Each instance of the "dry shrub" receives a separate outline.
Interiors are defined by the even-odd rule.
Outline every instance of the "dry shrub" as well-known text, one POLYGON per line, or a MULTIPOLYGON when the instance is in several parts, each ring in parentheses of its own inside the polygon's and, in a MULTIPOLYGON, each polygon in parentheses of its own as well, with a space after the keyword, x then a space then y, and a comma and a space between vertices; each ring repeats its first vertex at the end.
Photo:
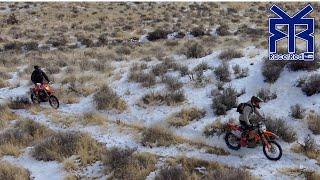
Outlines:
POLYGON ((9 108, 14 109, 25 109, 29 107, 30 107, 31 103, 29 97, 25 96, 17 96, 19 97, 11 98, 9 103, 9 105, 8 103, 9 108))
POLYGON ((266 123, 267 130, 268 130, 276 134, 277 135, 286 142, 291 143, 297 140, 297 135, 293 128, 288 125, 283 119, 279 118, 266 117, 266 118, 264 121, 265 125, 266 123))
POLYGON ((310 113, 306 118, 308 125, 309 129, 315 134, 320 134, 320 114, 314 113, 310 113))
POLYGON ((234 72, 236 79, 238 79, 243 78, 248 76, 249 68, 241 68, 240 65, 236 64, 237 65, 232 66, 232 68, 234 72))
POLYGON ((182 88, 183 84, 180 82, 178 78, 171 76, 166 76, 163 80, 163 81, 166 85, 167 89, 170 91, 176 91, 182 88))
POLYGON ((46 43, 48 44, 52 44, 52 46, 56 47, 63 46, 67 44, 67 39, 64 35, 60 34, 60 35, 51 36, 47 41, 46 43))
POLYGON ((223 51, 219 54, 219 58, 222 60, 230 60, 235 58, 239 58, 243 57, 243 53, 241 51, 234 49, 228 49, 223 51))
POLYGON ((96 104, 97 109, 100 110, 108 110, 115 109, 121 111, 123 111, 127 109, 127 105, 125 101, 120 98, 108 85, 103 85, 93 97, 93 99, 96 104))
POLYGON ((156 83, 156 78, 154 74, 152 73, 147 73, 140 71, 131 71, 128 78, 130 82, 131 81, 138 82, 144 87, 150 87, 155 85, 156 83))
POLYGON ((288 66, 289 70, 294 71, 305 70, 310 71, 318 69, 320 66, 319 60, 315 60, 313 61, 301 61, 295 62, 295 61, 288 63, 288 66))
POLYGON ((156 29, 155 31, 151 32, 147 35, 147 39, 150 41, 155 41, 161 39, 167 39, 167 34, 168 36, 169 32, 162 29, 156 29))
POLYGON ((315 94, 320 93, 320 74, 314 74, 310 76, 309 76, 302 85, 302 90, 307 96, 311 96, 315 94))
POLYGON ((11 77, 11 75, 7 74, 9 73, 3 72, 1 70, 0 75, 0 79, 5 80, 6 79, 10 79, 11 77))
POLYGON ((183 54, 187 56, 187 58, 199 58, 203 57, 207 55, 207 53, 203 46, 197 42, 189 41, 185 43, 184 46, 183 51, 182 49, 183 54))
POLYGON ((111 171, 113 172, 112 176, 116 179, 129 179, 127 180, 145 179, 150 173, 156 169, 157 158, 156 156, 149 153, 140 153, 136 152, 132 149, 126 149, 112 148, 106 152, 106 156, 103 160, 104 165, 106 166, 106 170, 109 175, 110 170, 111 171))
POLYGON ((262 74, 265 78, 265 81, 269 83, 273 83, 278 79, 286 64, 286 62, 278 61, 273 61, 265 59, 264 63, 262 67, 262 74))
MULTIPOLYGON (((220 119, 219 119, 215 121, 211 124, 208 124, 204 129, 203 134, 207 137, 216 135, 220 136, 220 135, 225 133, 228 129, 228 127, 226 123, 222 123, 220 119)), ((230 119, 229 122, 231 122, 235 121, 234 119, 230 119)))
POLYGON ((231 34, 229 31, 229 26, 225 24, 222 24, 216 29, 216 33, 220 36, 226 36, 231 34))
POLYGON ((177 90, 179 91, 170 91, 165 93, 164 100, 168 106, 172 106, 177 105, 183 103, 186 99, 184 92, 181 90, 177 90))
POLYGON ((1 78, 0 79, 0 88, 4 88, 10 85, 10 84, 1 78))
POLYGON ((82 120, 83 124, 88 125, 88 124, 97 125, 104 125, 106 123, 106 119, 101 115, 97 113, 89 112, 87 113, 85 113, 82 118, 82 120))
POLYGON ((316 180, 320 179, 320 175, 319 173, 312 170, 310 170, 306 168, 284 168, 279 170, 279 172, 288 176, 291 176, 292 178, 293 179, 299 177, 301 179, 312 180, 316 180))
POLYGON ((213 98, 212 108, 213 108, 215 114, 220 115, 225 115, 227 111, 237 106, 237 92, 234 88, 230 87, 227 87, 227 88, 223 90, 222 94, 220 94, 213 98))
POLYGON ((169 145, 174 144, 178 143, 179 139, 171 132, 165 128, 158 125, 155 125, 144 130, 142 134, 142 141, 141 141, 143 145, 160 146, 171 146, 169 145))
POLYGON ((266 88, 261 88, 257 93, 257 97, 260 97, 264 102, 268 102, 269 101, 277 98, 277 96, 275 92, 271 92, 270 89, 266 88))
POLYGON ((291 106, 290 110, 291 109, 290 113, 291 117, 295 118, 296 119, 303 119, 305 116, 305 109, 303 107, 302 108, 300 104, 296 104, 296 105, 291 106))
POLYGON ((50 66, 46 68, 46 70, 50 75, 57 74, 60 72, 60 68, 57 66, 50 66))
POLYGON ((229 82, 231 80, 230 78, 230 74, 229 65, 226 63, 222 63, 222 64, 215 68, 214 71, 215 75, 219 81, 225 82, 229 82))
POLYGON ((147 105, 159 105, 163 103, 164 101, 164 96, 162 94, 154 92, 149 93, 145 94, 142 98, 142 102, 147 105))
POLYGON ((167 120, 170 125, 173 126, 177 127, 184 126, 188 125, 191 121, 198 120, 204 117, 206 113, 205 111, 197 108, 192 107, 194 108, 182 109, 181 111, 170 116, 167 120))
POLYGON ((179 157, 173 160, 169 159, 168 162, 169 167, 176 167, 174 172, 177 172, 179 176, 174 176, 172 175, 172 171, 167 171, 171 169, 170 168, 166 168, 162 171, 156 176, 156 179, 161 180, 165 177, 178 177, 178 178, 182 177, 186 179, 220 179, 224 180, 235 179, 242 179, 246 180, 253 179, 251 175, 246 171, 244 169, 240 168, 229 167, 218 163, 219 162, 211 162, 203 160, 192 158, 183 157, 179 157), (199 169, 201 168, 202 170, 199 169))
POLYGON ((320 161, 320 149, 318 148, 314 138, 309 135, 304 138, 304 142, 305 143, 301 144, 300 143, 294 146, 292 146, 291 150, 296 153, 302 153, 306 156, 312 159, 316 159, 319 163, 320 161))
POLYGON ((180 70, 180 66, 176 63, 169 59, 165 59, 162 63, 158 64, 153 67, 152 68, 152 72, 157 76, 161 76, 168 72, 170 69, 175 70, 180 70))
POLYGON ((117 54, 122 55, 130 55, 131 53, 131 49, 129 47, 125 46, 120 46, 122 47, 117 47, 115 51, 117 54))
POLYGON ((211 68, 206 62, 202 62, 196 66, 193 70, 194 71, 205 71, 209 69, 211 69, 211 68))
POLYGON ((104 150, 103 146, 95 140, 91 138, 88 134, 84 134, 76 132, 59 132, 49 137, 41 142, 35 146, 33 151, 31 155, 37 159, 37 160, 50 161, 56 160, 62 162, 65 158, 69 158, 73 155, 79 156, 81 161, 81 165, 85 165, 90 164, 96 161, 100 160, 104 150))
POLYGON ((202 27, 197 27, 193 28, 190 32, 190 34, 194 36, 195 37, 204 36, 206 34, 202 27))
POLYGON ((21 167, 16 166, 6 161, 2 161, 1 163, 0 161, 0 179, 7 180, 31 180, 30 174, 31 175, 29 171, 21 167))

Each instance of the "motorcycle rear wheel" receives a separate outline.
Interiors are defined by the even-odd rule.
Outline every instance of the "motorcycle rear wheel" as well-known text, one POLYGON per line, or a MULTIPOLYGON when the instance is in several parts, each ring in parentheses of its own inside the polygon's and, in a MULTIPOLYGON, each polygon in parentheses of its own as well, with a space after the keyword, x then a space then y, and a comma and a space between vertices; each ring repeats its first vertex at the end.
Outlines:
POLYGON ((33 93, 31 93, 31 100, 33 104, 39 104, 40 102, 39 98, 33 93))
POLYGON ((268 149, 266 145, 263 145, 263 152, 268 159, 271 160, 275 161, 279 160, 282 156, 282 149, 280 145, 275 141, 269 140, 268 143, 272 146, 268 149), (278 153, 275 157, 271 157, 269 153, 276 154, 272 151, 278 151, 278 153))
POLYGON ((58 109, 59 107, 59 102, 58 98, 53 95, 52 94, 49 98, 49 103, 53 108, 58 109))
POLYGON ((230 149, 237 150, 239 150, 241 146, 240 143, 240 139, 233 134, 229 132, 225 135, 225 141, 227 145, 230 149), (235 141, 237 142, 234 142, 235 141))

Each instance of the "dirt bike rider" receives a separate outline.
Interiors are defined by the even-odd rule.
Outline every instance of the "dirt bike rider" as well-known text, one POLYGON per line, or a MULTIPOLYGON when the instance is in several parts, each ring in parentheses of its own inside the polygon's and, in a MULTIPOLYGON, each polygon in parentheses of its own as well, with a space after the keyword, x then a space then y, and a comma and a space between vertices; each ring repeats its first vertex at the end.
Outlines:
POLYGON ((252 124, 250 122, 250 117, 254 114, 258 116, 259 118, 264 119, 264 118, 259 112, 257 109, 260 109, 260 103, 264 101, 260 98, 255 96, 252 96, 250 101, 249 101, 245 103, 240 103, 242 104, 238 105, 243 107, 238 107, 237 111, 241 113, 240 114, 239 118, 240 124, 244 130, 242 134, 242 137, 247 139, 251 130, 253 130, 252 124))
POLYGON ((31 80, 34 84, 37 90, 36 91, 37 94, 40 88, 40 85, 44 83, 44 78, 48 83, 52 83, 51 82, 48 77, 45 73, 46 72, 42 71, 38 65, 35 65, 34 67, 34 71, 33 71, 31 76, 31 80))

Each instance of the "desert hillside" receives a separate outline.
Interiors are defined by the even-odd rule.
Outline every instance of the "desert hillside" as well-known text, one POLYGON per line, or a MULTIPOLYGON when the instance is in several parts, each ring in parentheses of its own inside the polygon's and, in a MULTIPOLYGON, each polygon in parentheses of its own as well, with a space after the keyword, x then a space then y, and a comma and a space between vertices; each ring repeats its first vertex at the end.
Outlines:
MULTIPOLYGON (((9 3, 0 3, 0 171, 0 179, 55 179, 154 179, 158 180, 179 179, 320 179, 320 73, 319 52, 313 62, 276 62, 267 60, 268 52, 268 17, 273 16, 269 10, 271 3, 130 3, 9 3), (282 158, 277 161, 268 160, 262 151, 261 144, 254 148, 242 148, 237 151, 228 148, 224 139, 226 122, 238 122, 239 113, 235 111, 238 104, 249 100, 254 94, 264 100, 259 111, 264 115, 267 128, 278 135, 283 152, 282 158), (60 107, 54 110, 47 101, 36 105, 30 99, 32 84, 30 78, 34 65, 39 65, 53 82, 52 86, 60 102, 60 107)), ((292 15, 307 4, 301 3, 276 3, 292 15)), ((319 23, 320 3, 312 3, 314 10, 311 15, 319 23)), ((319 46, 319 26, 315 25, 316 47, 319 46)))

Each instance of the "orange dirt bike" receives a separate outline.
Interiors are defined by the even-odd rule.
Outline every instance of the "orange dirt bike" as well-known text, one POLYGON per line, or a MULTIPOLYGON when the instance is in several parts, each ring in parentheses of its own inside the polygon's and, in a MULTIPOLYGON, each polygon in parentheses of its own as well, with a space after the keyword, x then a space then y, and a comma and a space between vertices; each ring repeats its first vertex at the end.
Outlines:
POLYGON ((227 128, 228 130, 225 137, 225 141, 227 145, 230 149, 237 150, 241 148, 239 147, 255 147, 257 143, 262 143, 263 147, 263 152, 268 159, 271 160, 275 160, 275 161, 280 159, 282 155, 282 150, 281 146, 274 140, 279 138, 278 136, 271 132, 266 130, 266 125, 261 122, 260 121, 257 125, 253 126, 253 130, 248 133, 249 138, 242 137, 243 128, 240 126, 233 123, 227 123, 227 128))
POLYGON ((59 101, 57 97, 52 94, 54 94, 54 90, 50 87, 48 83, 42 83, 44 84, 39 83, 38 82, 34 88, 31 88, 31 99, 33 103, 38 104, 41 102, 48 102, 49 100, 49 104, 54 108, 57 109, 59 106, 59 101))

